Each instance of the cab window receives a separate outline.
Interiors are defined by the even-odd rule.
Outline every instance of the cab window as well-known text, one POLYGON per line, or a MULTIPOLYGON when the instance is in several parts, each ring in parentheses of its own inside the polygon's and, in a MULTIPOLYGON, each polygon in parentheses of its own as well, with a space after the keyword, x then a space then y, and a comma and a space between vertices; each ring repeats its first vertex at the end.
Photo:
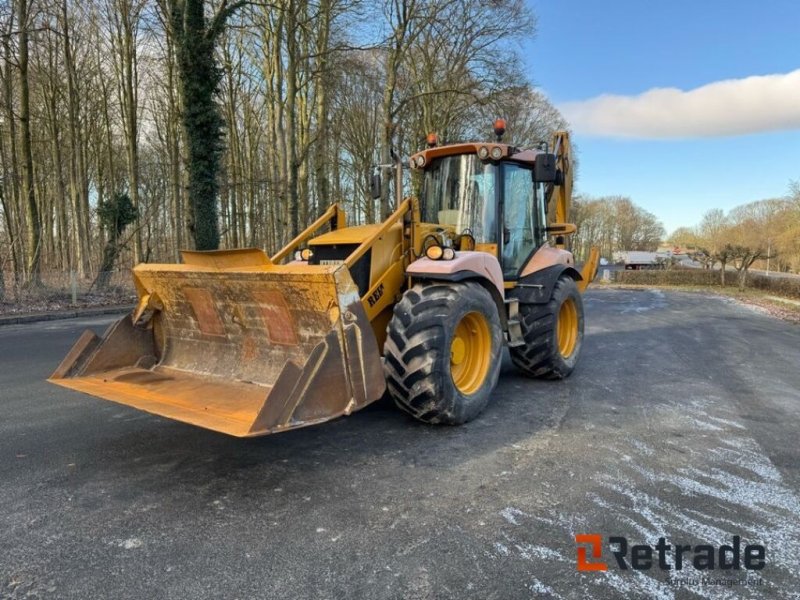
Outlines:
POLYGON ((447 227, 452 227, 456 234, 469 229, 477 243, 496 243, 497 230, 495 182, 497 168, 494 164, 481 162, 475 154, 468 154, 440 158, 425 171, 421 195, 421 206, 423 222, 434 223, 447 227))
POLYGON ((502 257, 504 277, 515 279, 530 254, 537 246, 537 218, 532 174, 530 170, 521 166, 511 163, 505 163, 503 167, 503 182, 504 214, 503 243, 502 257))

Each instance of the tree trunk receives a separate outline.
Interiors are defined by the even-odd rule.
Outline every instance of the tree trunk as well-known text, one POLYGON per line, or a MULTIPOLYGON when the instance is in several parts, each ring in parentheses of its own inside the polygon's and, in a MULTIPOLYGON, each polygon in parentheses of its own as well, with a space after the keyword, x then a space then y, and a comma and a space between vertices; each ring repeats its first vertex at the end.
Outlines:
POLYGON ((316 187, 316 199, 319 212, 323 211, 327 206, 331 204, 328 163, 331 158, 328 151, 328 126, 329 112, 328 89, 328 52, 332 17, 330 0, 323 0, 320 4, 321 18, 320 31, 318 37, 316 50, 319 57, 318 62, 318 71, 316 91, 316 107, 317 149, 314 155, 314 176, 316 187))
MULTIPOLYGON (((119 73, 121 89, 121 102, 124 119, 124 126, 129 187, 129 195, 134 207, 138 210, 140 205, 139 190, 138 104, 138 62, 136 44, 136 31, 138 17, 131 2, 126 2, 120 11, 119 53, 119 73)), ((138 216, 134 234, 134 262, 141 262, 144 256, 142 231, 138 216)))
POLYGON ((63 159, 61 134, 58 124, 58 117, 56 107, 56 90, 53 89, 49 101, 50 118, 52 122, 51 131, 51 145, 52 157, 55 168, 55 189, 56 195, 55 199, 57 218, 57 242, 59 254, 59 267, 68 269, 72 263, 69 251, 68 238, 68 230, 66 214, 67 199, 63 176, 63 159))
POLYGON ((286 27, 287 59, 286 82, 287 86, 286 109, 287 121, 286 134, 288 149, 288 168, 287 191, 289 205, 290 237, 294 238, 300 232, 299 217, 297 146, 296 128, 297 124, 296 108, 297 92, 297 64, 298 58, 297 39, 298 33, 295 29, 296 21, 295 10, 296 6, 294 0, 289 0, 286 9, 286 27))
MULTIPOLYGON (((2 167, 2 179, 0 198, 0 204, 2 208, 9 241, 12 271, 17 279, 20 269, 20 264, 17 252, 17 233, 16 210, 15 203, 18 197, 17 177, 19 172, 16 144, 16 123, 12 111, 13 103, 13 78, 11 74, 12 68, 10 40, 10 35, 4 34, 2 39, 4 64, 3 91, 4 102, 3 111, 3 119, 9 126, 9 157, 6 153, 5 144, 0 143, 0 163, 2 167)), ((8 30, 13 28, 13 19, 9 19, 8 30)))
POLYGON ((82 182, 84 178, 83 173, 83 163, 81 156, 82 137, 80 132, 78 98, 76 87, 77 74, 73 60, 67 6, 67 0, 63 0, 61 7, 62 26, 64 39, 64 54, 67 86, 68 128, 70 143, 69 184, 70 198, 73 211, 74 245, 74 257, 78 272, 81 277, 85 277, 89 270, 89 255, 90 251, 88 235, 88 214, 84 214, 89 202, 82 197, 85 187, 82 182))
POLYGON ((214 97, 220 80, 220 71, 216 63, 214 49, 218 31, 206 25, 203 0, 177 0, 172 20, 177 34, 176 42, 183 106, 183 125, 188 153, 188 195, 193 217, 192 228, 196 249, 201 250, 213 250, 219 247, 220 238, 218 218, 218 176, 223 145, 222 120, 214 97))
MULTIPOLYGON (((394 127, 392 116, 393 92, 394 83, 393 71, 390 71, 387 81, 387 87, 384 94, 383 107, 383 123, 381 131, 381 163, 388 166, 391 162, 391 152, 394 127), (392 83, 390 88, 389 80, 392 83)), ((380 219, 385 220, 391 214, 390 203, 390 192, 392 177, 392 171, 391 167, 384 167, 382 170, 382 180, 380 202, 380 219)), ((375 202, 370 197, 368 213, 372 213, 371 205, 375 202)))
POLYGON ((243 217, 240 207, 242 192, 241 170, 240 165, 241 156, 237 107, 238 93, 241 87, 235 77, 233 56, 232 56, 227 45, 224 49, 224 62, 226 97, 226 117, 228 125, 228 140, 226 189, 223 194, 225 201, 225 214, 222 219, 226 226, 225 228, 226 246, 236 248, 240 247, 240 239, 244 239, 240 225, 240 221, 243 217))
MULTIPOLYGON (((4 302, 5 298, 5 275, 4 271, 5 267, 5 261, 1 253, 0 256, 0 303, 4 302)), ((5 197, 5 191, 4 186, 0 183, 0 206, 5 211, 6 204, 5 197)))
POLYGON ((18 0, 17 9, 17 18, 20 29, 18 59, 20 94, 19 120, 21 129, 20 148, 22 155, 22 196, 24 200, 26 215, 26 248, 27 252, 26 273, 26 284, 34 286, 41 285, 40 271, 41 249, 41 222, 35 194, 30 124, 30 95, 28 75, 28 7, 29 0, 18 0))
POLYGON ((267 198, 270 229, 267 244, 273 249, 279 248, 288 239, 287 232, 288 215, 286 197, 286 186, 288 178, 287 139, 284 124, 284 98, 285 78, 281 54, 284 26, 284 11, 279 11, 274 21, 268 18, 262 39, 265 49, 264 78, 268 83, 268 98, 267 105, 268 117, 269 153, 266 159, 271 167, 271 177, 274 184, 274 189, 267 198))
POLYGON ((102 259, 97 276, 93 285, 99 290, 105 290, 109 285, 114 266, 120 250, 118 236, 112 229, 104 247, 102 259))
POLYGON ((168 27, 166 42, 167 50, 166 63, 168 104, 167 114, 166 141, 169 159, 169 181, 171 205, 170 217, 173 234, 172 255, 175 261, 180 261, 180 251, 184 245, 184 228, 186 227, 183 208, 183 197, 181 185, 180 110, 179 106, 181 102, 180 94, 175 89, 175 71, 176 67, 175 42, 172 30, 168 27))

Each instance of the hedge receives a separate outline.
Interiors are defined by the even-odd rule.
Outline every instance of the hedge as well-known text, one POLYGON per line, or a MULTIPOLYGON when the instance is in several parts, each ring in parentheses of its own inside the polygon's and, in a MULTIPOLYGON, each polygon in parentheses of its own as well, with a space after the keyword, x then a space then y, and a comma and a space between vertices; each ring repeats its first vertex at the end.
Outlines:
POLYGON ((755 288, 767 291, 776 294, 789 297, 800 298, 800 277, 786 277, 775 275, 767 276, 760 273, 749 273, 747 279, 747 287, 755 288))
MULTIPOLYGON (((625 284, 661 286, 666 285, 717 286, 721 285, 720 270, 692 269, 673 269, 671 270, 622 270, 613 272, 615 282, 625 284)), ((775 294, 789 297, 800 298, 800 277, 784 277, 777 274, 769 276, 759 273, 748 273, 746 287, 759 289, 775 294)), ((738 273, 734 271, 727 271, 726 276, 726 287, 736 287, 738 283, 738 273)))

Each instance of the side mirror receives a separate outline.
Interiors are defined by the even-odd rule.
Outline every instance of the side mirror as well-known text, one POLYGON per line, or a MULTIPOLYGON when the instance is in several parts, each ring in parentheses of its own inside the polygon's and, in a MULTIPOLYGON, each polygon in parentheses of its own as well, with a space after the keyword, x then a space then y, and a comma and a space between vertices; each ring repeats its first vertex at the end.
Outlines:
POLYGON ((381 197, 381 189, 382 183, 380 174, 376 172, 371 176, 370 185, 370 190, 372 199, 376 200, 381 197))
POLYGON ((537 182, 552 183, 557 183, 556 158, 554 154, 546 153, 541 153, 536 156, 534 167, 534 179, 537 182))

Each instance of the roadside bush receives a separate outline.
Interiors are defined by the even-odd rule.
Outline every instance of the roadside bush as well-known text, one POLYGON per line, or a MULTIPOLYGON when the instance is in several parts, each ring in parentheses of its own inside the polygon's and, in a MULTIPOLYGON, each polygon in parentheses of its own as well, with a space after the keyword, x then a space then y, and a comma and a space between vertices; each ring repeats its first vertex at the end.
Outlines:
POLYGON ((3 277, 4 289, 0 295, 0 315, 55 311, 69 308, 120 305, 127 305, 135 303, 137 297, 129 270, 121 270, 108 273, 106 278, 108 283, 105 289, 101 290, 91 284, 96 277, 81 278, 66 271, 41 271, 42 286, 27 288, 20 283, 21 279, 16 277, 10 272, 5 272, 3 277))
MULTIPOLYGON (((720 271, 700 269, 673 269, 671 270, 623 270, 615 272, 615 281, 618 283, 640 285, 682 285, 715 286, 720 285, 720 271)), ((733 275, 728 279, 734 279, 733 275)))
MULTIPOLYGON (((720 286, 720 270, 692 269, 674 269, 672 270, 656 270, 618 271, 614 272, 614 279, 616 283, 637 285, 650 285, 654 286, 671 285, 706 286, 712 287, 720 286)), ((781 296, 800 298, 800 277, 784 277, 776 274, 768 277, 760 273, 748 273, 746 287, 758 289, 781 296)), ((737 272, 728 270, 726 280, 726 287, 736 287, 738 283, 737 272)))
POLYGON ((767 291, 774 294, 797 298, 800 298, 800 277, 784 277, 776 274, 768 277, 766 275, 758 273, 748 273, 747 287, 751 287, 767 291))

